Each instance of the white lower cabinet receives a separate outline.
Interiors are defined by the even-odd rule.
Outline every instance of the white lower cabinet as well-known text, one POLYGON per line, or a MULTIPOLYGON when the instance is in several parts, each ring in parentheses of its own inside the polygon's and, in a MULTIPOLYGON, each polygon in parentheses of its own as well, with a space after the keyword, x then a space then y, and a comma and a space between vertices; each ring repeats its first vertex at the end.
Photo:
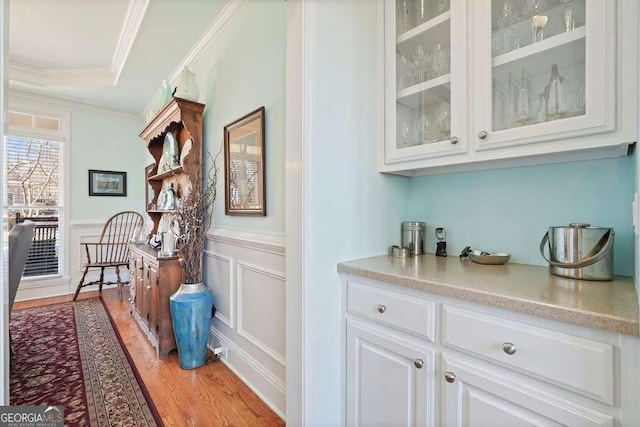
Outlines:
POLYGON ((346 276, 344 280, 346 361, 344 366, 345 382, 345 426, 456 426, 495 427, 534 426, 640 426, 640 411, 637 404, 640 398, 640 341, 634 337, 535 317, 352 276, 346 276))
POLYGON ((444 394, 444 419, 442 424, 447 426, 472 427, 561 426, 579 426, 583 427, 614 426, 613 417, 560 398, 553 398, 541 390, 536 390, 522 383, 512 382, 499 377, 490 371, 484 371, 476 365, 469 364, 444 356, 442 368, 445 381, 444 394))
POLYGON ((347 426, 426 426, 433 425, 433 397, 434 365, 433 352, 420 347, 401 342, 390 335, 376 330, 356 321, 348 321, 347 330, 347 426))

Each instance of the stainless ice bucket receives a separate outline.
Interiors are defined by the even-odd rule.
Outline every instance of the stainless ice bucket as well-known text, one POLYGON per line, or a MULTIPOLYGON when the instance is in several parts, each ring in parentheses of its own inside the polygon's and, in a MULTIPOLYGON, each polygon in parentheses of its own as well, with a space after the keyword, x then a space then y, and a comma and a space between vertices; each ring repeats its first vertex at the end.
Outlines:
POLYGON ((549 264, 551 274, 559 276, 577 279, 605 281, 613 279, 613 251, 615 234, 613 228, 592 227, 588 224, 578 223, 573 223, 568 226, 549 227, 548 232, 544 235, 540 244, 540 253, 549 264), (544 254, 548 242, 549 258, 544 254))

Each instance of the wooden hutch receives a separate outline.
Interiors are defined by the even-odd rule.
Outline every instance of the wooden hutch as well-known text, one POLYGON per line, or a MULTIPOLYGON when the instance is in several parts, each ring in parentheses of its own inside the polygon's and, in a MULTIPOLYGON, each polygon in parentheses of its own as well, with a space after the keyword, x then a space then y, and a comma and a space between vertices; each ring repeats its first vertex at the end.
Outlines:
MULTIPOLYGON (((170 216, 174 211, 162 208, 162 190, 167 188, 167 184, 172 183, 176 196, 180 199, 189 184, 202 179, 202 116, 205 105, 174 97, 164 106, 138 135, 145 140, 148 150, 154 158, 154 164, 146 178, 149 189, 154 194, 145 210, 153 222, 152 234, 156 234, 164 216, 170 216), (167 169, 163 159, 166 148, 165 140, 173 138, 177 141, 179 151, 180 165, 167 169)), ((159 257, 159 251, 146 244, 132 244, 130 246, 131 259, 130 268, 131 283, 130 290, 131 313, 156 349, 159 357, 166 357, 171 350, 177 348, 173 331, 169 302, 169 296, 177 290, 181 282, 181 266, 177 256, 159 257)))

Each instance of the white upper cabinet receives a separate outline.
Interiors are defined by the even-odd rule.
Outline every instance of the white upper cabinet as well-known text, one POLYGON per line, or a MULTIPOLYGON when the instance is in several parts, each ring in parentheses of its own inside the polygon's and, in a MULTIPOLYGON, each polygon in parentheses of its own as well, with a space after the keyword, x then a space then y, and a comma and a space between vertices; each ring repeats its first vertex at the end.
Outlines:
POLYGON ((381 0, 384 41, 384 94, 385 132, 380 151, 380 171, 412 175, 618 156, 626 155, 629 144, 637 140, 638 87, 637 82, 637 1, 628 0, 449 0, 381 0))
POLYGON ((440 0, 397 0, 384 2, 385 52, 385 62, 387 70, 385 74, 385 139, 389 142, 385 148, 385 157, 389 163, 467 152, 466 133, 466 59, 464 37, 466 26, 466 17, 463 2, 440 0))

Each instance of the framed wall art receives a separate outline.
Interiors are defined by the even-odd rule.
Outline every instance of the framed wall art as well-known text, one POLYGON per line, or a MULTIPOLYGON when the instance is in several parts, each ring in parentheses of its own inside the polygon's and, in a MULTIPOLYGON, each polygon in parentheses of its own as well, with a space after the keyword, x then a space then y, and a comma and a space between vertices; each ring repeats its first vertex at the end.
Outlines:
POLYGON ((265 171, 265 126, 264 122, 265 108, 261 107, 224 127, 225 186, 225 214, 230 215, 259 216, 266 216, 265 171))
POLYGON ((89 196, 127 196, 127 172, 121 172, 97 170, 89 170, 89 196))

